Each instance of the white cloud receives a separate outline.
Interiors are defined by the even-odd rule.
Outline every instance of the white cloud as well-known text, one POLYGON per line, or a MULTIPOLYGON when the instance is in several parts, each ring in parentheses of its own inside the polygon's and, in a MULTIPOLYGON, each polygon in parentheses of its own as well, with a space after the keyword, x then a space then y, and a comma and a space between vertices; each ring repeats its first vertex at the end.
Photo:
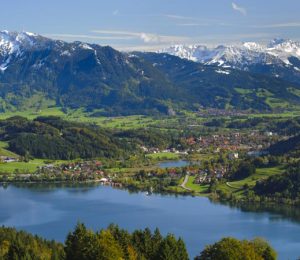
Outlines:
POLYGON ((179 20, 186 20, 193 21, 197 21, 198 19, 194 17, 185 16, 170 14, 166 14, 162 16, 172 19, 179 20))
POLYGON ((112 45, 112 47, 120 51, 130 52, 135 51, 149 51, 147 52, 157 51, 161 49, 163 49, 170 46, 171 45, 165 44, 159 44, 157 45, 134 45, 130 46, 122 45, 112 45))
POLYGON ((194 26, 209 26, 209 24, 194 23, 180 23, 182 24, 176 24, 179 26, 196 27, 194 26))
POLYGON ((279 28, 294 27, 300 27, 300 22, 289 22, 285 23, 274 24, 264 25, 257 25, 251 27, 255 28, 279 28))
POLYGON ((160 42, 160 37, 158 35, 152 34, 142 33, 141 32, 140 37, 145 43, 156 42, 160 42))
POLYGON ((171 43, 169 44, 176 43, 181 43, 186 41, 189 39, 188 37, 178 36, 162 35, 150 33, 140 32, 123 31, 113 30, 93 30, 92 32, 94 33, 106 35, 109 37, 113 35, 117 35, 126 37, 132 37, 140 40, 144 42, 145 43, 152 43, 156 44, 165 43, 171 43))
POLYGON ((247 15, 247 10, 245 8, 240 6, 233 2, 232 1, 232 6, 233 10, 234 10, 244 15, 247 15))

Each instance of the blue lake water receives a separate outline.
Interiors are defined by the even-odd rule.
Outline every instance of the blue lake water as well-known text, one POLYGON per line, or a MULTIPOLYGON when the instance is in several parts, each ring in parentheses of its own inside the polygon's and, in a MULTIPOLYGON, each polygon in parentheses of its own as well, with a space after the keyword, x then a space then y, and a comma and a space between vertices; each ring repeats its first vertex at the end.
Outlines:
POLYGON ((241 239, 251 239, 258 236, 266 238, 279 253, 279 259, 295 259, 300 256, 300 224, 297 218, 300 214, 296 209, 289 209, 274 213, 269 213, 262 210, 249 211, 210 202, 208 198, 167 195, 155 195, 147 196, 143 193, 130 193, 125 190, 119 190, 104 186, 90 185, 76 185, 76 187, 68 187, 60 185, 36 185, 17 187, 11 185, 5 188, 0 187, 0 225, 13 226, 42 236, 46 238, 64 241, 68 232, 72 230, 78 221, 82 221, 90 228, 97 230, 107 227, 111 223, 115 223, 122 227, 131 231, 135 229, 148 227, 152 229, 159 227, 164 234, 169 232, 182 237, 185 241, 191 257, 193 257, 201 251, 205 245, 218 241, 222 237, 231 236, 241 239))
POLYGON ((158 167, 163 168, 168 168, 183 167, 190 165, 191 164, 187 161, 183 160, 180 160, 176 161, 169 161, 163 162, 158 164, 158 167))

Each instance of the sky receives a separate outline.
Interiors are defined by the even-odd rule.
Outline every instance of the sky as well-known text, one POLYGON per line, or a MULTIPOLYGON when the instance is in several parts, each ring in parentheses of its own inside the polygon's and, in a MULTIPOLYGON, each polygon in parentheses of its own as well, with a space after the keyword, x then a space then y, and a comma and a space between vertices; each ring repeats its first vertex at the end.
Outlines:
POLYGON ((155 50, 175 44, 205 44, 209 45, 228 44, 234 44, 239 42, 252 41, 264 43, 276 38, 286 38, 294 40, 300 40, 300 0, 163 0, 22 0, 0 0, 1 13, 0 18, 0 30, 19 31, 27 31, 37 33, 52 38, 68 41, 76 41, 76 40, 104 45, 109 45, 120 50, 155 50))

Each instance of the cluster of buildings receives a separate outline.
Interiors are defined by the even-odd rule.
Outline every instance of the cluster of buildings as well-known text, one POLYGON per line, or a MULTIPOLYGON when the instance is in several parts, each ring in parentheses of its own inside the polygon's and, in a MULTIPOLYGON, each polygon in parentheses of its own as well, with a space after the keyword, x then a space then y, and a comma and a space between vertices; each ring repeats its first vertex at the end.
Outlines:
MULTIPOLYGON (((227 151, 235 152, 240 151, 259 151, 269 146, 273 142, 277 139, 277 135, 275 133, 269 132, 252 131, 249 135, 249 133, 232 132, 225 134, 217 134, 206 136, 201 136, 197 138, 193 137, 186 138, 186 143, 191 146, 198 151, 202 151, 214 149, 214 152, 227 151)), ((232 159, 237 159, 238 157, 237 153, 232 153, 232 159)))
POLYGON ((216 167, 212 169, 208 170, 209 169, 199 169, 196 173, 194 172, 190 172, 187 174, 196 176, 194 183, 197 184, 207 184, 211 183, 212 179, 222 179, 228 172, 228 168, 224 166, 219 166, 221 167, 216 167))
POLYGON ((59 165, 53 164, 48 164, 44 166, 39 167, 37 174, 62 174, 74 176, 78 175, 93 176, 95 175, 101 177, 105 178, 105 174, 103 170, 103 166, 101 162, 99 161, 84 161, 82 162, 74 162, 64 163, 59 165))
POLYGON ((144 152, 149 154, 152 153, 154 154, 159 153, 172 153, 186 155, 190 153, 196 152, 203 153, 212 153, 210 152, 218 153, 222 151, 225 151, 229 153, 228 156, 230 160, 239 159, 239 152, 244 152, 249 153, 250 156, 262 155, 263 151, 273 143, 279 139, 279 136, 275 133, 271 132, 253 131, 249 133, 244 133, 236 132, 232 132, 195 137, 189 137, 184 139, 183 142, 187 144, 187 148, 183 150, 172 148, 164 149, 164 150, 154 147, 149 147, 141 146, 141 148, 144 152))
POLYGON ((208 108, 209 109, 201 110, 198 113, 199 116, 204 117, 212 117, 229 116, 240 116, 247 115, 251 113, 250 111, 240 110, 228 110, 224 109, 208 108))

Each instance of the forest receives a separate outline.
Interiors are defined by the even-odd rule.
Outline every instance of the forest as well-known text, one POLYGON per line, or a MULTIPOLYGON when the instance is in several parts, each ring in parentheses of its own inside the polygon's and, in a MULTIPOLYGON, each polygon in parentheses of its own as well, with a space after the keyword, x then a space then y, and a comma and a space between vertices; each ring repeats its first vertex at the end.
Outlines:
POLYGON ((113 158, 117 158, 123 155, 131 153, 135 149, 134 145, 124 142, 119 138, 114 137, 108 130, 104 130, 97 126, 65 121, 58 117, 39 117, 31 121, 22 117, 16 116, 0 121, 0 137, 1 141, 6 141, 9 145, 8 149, 22 156, 27 157, 58 160, 70 160, 78 158, 86 159, 98 157, 113 158))

